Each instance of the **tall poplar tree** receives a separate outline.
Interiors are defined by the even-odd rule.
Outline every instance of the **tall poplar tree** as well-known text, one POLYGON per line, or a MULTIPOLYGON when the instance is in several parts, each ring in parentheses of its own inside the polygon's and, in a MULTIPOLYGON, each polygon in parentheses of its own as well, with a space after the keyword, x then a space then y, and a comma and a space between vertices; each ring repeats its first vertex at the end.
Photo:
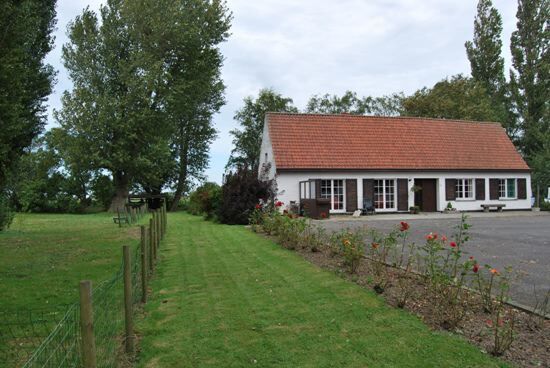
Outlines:
POLYGON ((8 223, 10 216, 5 215, 6 201, 4 194, 5 186, 8 178, 21 156, 43 129, 45 122, 45 102, 52 89, 55 73, 52 67, 44 63, 44 58, 53 46, 53 38, 51 34, 55 25, 55 0, 5 0, 0 2, 0 230, 8 223))
POLYGON ((465 46, 471 67, 471 72, 473 79, 484 87, 491 101, 496 114, 495 118, 506 128, 508 135, 512 138, 517 138, 517 126, 514 115, 510 113, 510 108, 504 71, 504 58, 501 56, 502 52, 502 18, 498 11, 493 5, 491 0, 479 0, 477 7, 477 13, 474 23, 474 36, 473 41, 466 41, 465 46))
POLYGON ((522 132, 522 136, 520 140, 520 148, 530 164, 537 154, 544 150, 544 144, 550 137, 550 49, 550 31, 549 27, 550 17, 550 0, 519 0, 517 14, 517 30, 512 33, 511 40, 511 47, 513 68, 510 72, 511 81, 510 82, 513 101, 519 115, 522 132))

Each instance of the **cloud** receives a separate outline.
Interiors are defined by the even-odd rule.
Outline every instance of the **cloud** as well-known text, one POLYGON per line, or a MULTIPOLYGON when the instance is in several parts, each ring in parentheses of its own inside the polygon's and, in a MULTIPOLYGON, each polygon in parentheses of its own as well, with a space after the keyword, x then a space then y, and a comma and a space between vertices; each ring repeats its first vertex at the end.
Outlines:
MULTIPOLYGON (((311 95, 329 93, 340 94, 347 90, 354 90, 360 95, 381 95, 401 91, 410 93, 419 88, 432 85, 444 77, 459 73, 469 73, 469 65, 464 48, 464 42, 472 37, 477 0, 458 1, 452 0, 259 0, 229 0, 228 5, 234 16, 231 38, 221 46, 225 59, 222 75, 225 82, 227 103, 213 120, 220 135, 211 148, 211 166, 207 171, 210 180, 219 182, 232 147, 229 131, 236 127, 233 117, 235 111, 241 107, 243 98, 256 95, 260 88, 272 87, 284 95, 293 98, 298 108, 303 108, 311 95)), ((87 5, 97 10, 101 1, 83 1, 59 0, 59 29, 57 42, 65 40, 64 31, 67 22, 79 13, 87 5)), ((509 36, 515 26, 516 3, 508 0, 495 0, 494 4, 501 12, 504 22, 504 54, 509 65, 509 36)), ((52 105, 58 107, 60 93, 71 86, 62 69, 56 91, 50 100, 52 105)), ((57 69, 61 68, 59 45, 49 59, 57 69)))

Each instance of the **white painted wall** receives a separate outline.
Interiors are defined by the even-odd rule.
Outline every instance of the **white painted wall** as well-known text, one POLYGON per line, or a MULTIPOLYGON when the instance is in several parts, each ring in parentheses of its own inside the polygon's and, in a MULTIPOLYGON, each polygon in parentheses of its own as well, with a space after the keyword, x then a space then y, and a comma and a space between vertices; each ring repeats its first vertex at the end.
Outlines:
POLYGON ((262 141, 260 155, 260 162, 258 175, 260 176, 263 166, 267 164, 272 164, 269 170, 267 179, 270 180, 275 178, 276 174, 276 167, 273 152, 272 146, 269 133, 267 117, 264 122, 264 125, 262 137, 262 141), (267 161, 266 158, 266 153, 267 155, 267 161))
POLYGON ((414 205, 414 194, 410 191, 414 183, 414 178, 437 179, 437 211, 443 211, 447 205, 445 197, 445 178, 454 179, 465 178, 472 179, 483 178, 487 179, 494 178, 526 178, 526 183, 527 199, 523 200, 489 200, 489 180, 485 180, 485 200, 481 201, 473 200, 459 200, 451 201, 453 207, 460 211, 477 211, 481 210, 480 204, 497 204, 502 203, 506 205, 505 210, 518 209, 527 209, 531 208, 531 178, 529 173, 500 172, 496 173, 464 172, 427 172, 423 173, 415 172, 357 172, 343 171, 341 172, 281 172, 277 174, 277 181, 279 193, 278 200, 283 201, 287 205, 292 201, 299 202, 299 182, 311 179, 357 179, 358 203, 358 207, 362 207, 363 199, 363 179, 393 179, 404 178, 408 179, 409 199, 409 207, 414 205))

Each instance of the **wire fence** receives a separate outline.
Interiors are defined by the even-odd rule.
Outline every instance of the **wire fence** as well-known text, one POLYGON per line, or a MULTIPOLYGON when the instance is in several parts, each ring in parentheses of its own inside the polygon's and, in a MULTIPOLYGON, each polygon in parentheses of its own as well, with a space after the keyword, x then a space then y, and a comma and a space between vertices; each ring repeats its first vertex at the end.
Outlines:
POLYGON ((152 276, 157 257, 157 250, 166 230, 166 209, 164 205, 160 210, 153 211, 153 217, 148 226, 142 226, 142 237, 139 245, 130 248, 128 269, 130 285, 125 285, 124 279, 125 263, 124 257, 117 271, 108 279, 94 286, 91 293, 91 307, 93 318, 92 334, 91 338, 84 326, 81 310, 83 301, 82 294, 80 302, 48 310, 17 311, 0 313, 0 367, 46 368, 87 367, 91 366, 105 368, 127 366, 134 352, 129 350, 128 340, 136 340, 132 330, 128 336, 128 320, 125 314, 125 306, 131 310, 130 321, 146 300, 147 288, 147 280, 152 276), (131 290, 131 298, 126 301, 124 289, 131 290), (90 357, 92 353, 95 365, 84 364, 90 357))

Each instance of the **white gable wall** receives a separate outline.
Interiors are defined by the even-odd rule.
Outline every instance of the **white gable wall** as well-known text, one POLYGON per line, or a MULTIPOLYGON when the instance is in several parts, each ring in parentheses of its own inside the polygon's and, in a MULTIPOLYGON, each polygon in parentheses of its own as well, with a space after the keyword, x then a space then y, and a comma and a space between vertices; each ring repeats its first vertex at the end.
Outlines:
POLYGON ((299 182, 311 179, 357 179, 357 206, 361 209, 363 201, 363 179, 408 179, 409 207, 414 205, 414 194, 411 190, 415 178, 437 179, 436 195, 438 211, 443 211, 447 205, 445 186, 445 179, 470 179, 485 178, 485 200, 458 200, 450 201, 455 209, 462 211, 481 211, 481 204, 505 204, 505 210, 518 209, 531 209, 531 178, 529 173, 507 172, 454 172, 450 171, 432 172, 417 172, 407 171, 399 172, 341 171, 321 172, 315 171, 313 172, 277 172, 278 198, 287 205, 292 201, 299 202, 299 182), (526 185, 527 199, 523 200, 518 199, 506 200, 490 200, 489 182, 490 178, 526 178, 526 185))
POLYGON ((260 169, 258 175, 261 175, 262 167, 267 164, 271 165, 269 170, 267 179, 271 180, 275 178, 276 174, 276 168, 273 154, 273 150, 269 133, 267 117, 265 118, 263 132, 262 137, 262 141, 260 155, 260 169))

